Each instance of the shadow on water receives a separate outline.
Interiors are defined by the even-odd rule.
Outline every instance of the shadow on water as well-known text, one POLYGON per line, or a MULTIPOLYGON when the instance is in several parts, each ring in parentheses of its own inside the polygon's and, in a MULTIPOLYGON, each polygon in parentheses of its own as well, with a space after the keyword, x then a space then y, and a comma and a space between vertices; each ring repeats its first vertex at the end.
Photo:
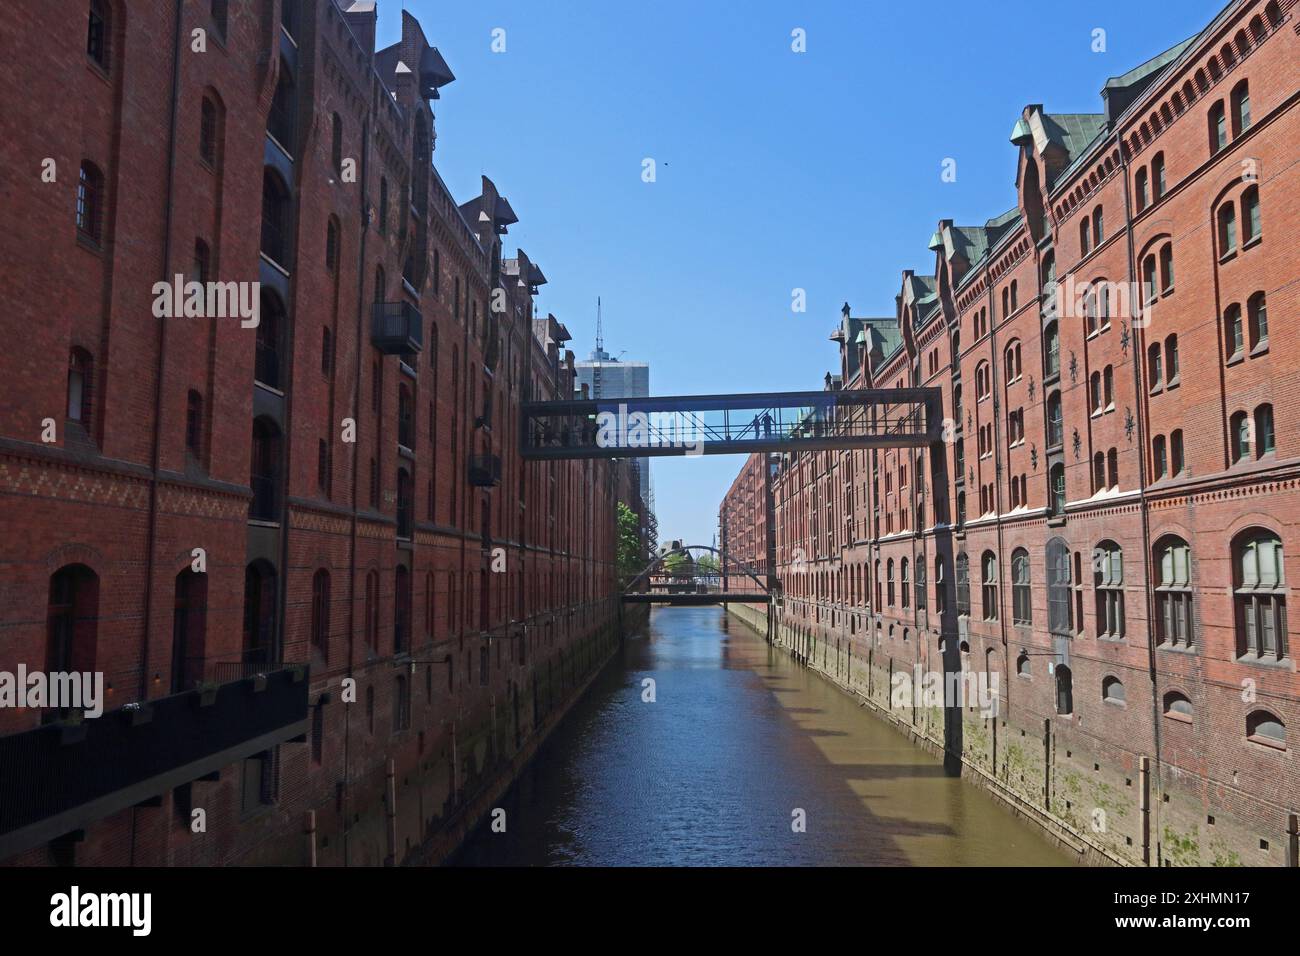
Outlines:
POLYGON ((486 823, 474 832, 452 862, 458 865, 1062 865, 1071 861, 1030 826, 1018 820, 982 791, 945 771, 942 761, 913 745, 833 684, 801 668, 716 607, 655 608, 646 634, 630 636, 617 657, 600 674, 503 799, 507 832, 494 834, 486 823), (652 685, 654 702, 642 700, 652 685))

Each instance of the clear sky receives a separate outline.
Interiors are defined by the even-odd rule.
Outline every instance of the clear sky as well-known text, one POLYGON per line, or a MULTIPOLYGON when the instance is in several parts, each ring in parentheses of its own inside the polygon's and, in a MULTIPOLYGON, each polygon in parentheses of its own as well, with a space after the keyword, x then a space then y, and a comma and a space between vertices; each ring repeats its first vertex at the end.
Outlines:
MULTIPOLYGON (((536 303, 566 323, 579 359, 593 347, 597 295, 603 302, 606 349, 650 364, 652 395, 817 389, 839 358, 829 338, 845 300, 857 315, 892 315, 903 268, 931 272, 935 257, 925 247, 940 218, 979 224, 1013 206, 1016 151, 1007 138, 1024 105, 1041 102, 1050 113, 1100 112, 1103 82, 1201 30, 1225 3, 1218 0, 994 0, 990 2, 701 2, 405 0, 458 78, 436 100, 436 165, 459 202, 478 195, 480 173, 492 178, 520 217, 506 238, 508 252, 521 246, 549 277, 536 303), (807 312, 791 311, 794 288, 806 289, 807 312), (656 160, 656 182, 641 181, 645 158, 656 160), (806 31, 806 53, 792 51, 794 29, 806 31), (956 182, 941 181, 942 165, 956 160, 956 182), (1105 30, 1105 52, 1092 52, 1096 29, 1105 30), (496 29, 504 30, 505 52, 492 52, 496 29)), ((653 462, 660 536, 708 544, 716 530, 719 501, 743 463, 737 456, 707 456, 653 462)), ((379 46, 399 38, 401 2, 379 0, 379 46)))

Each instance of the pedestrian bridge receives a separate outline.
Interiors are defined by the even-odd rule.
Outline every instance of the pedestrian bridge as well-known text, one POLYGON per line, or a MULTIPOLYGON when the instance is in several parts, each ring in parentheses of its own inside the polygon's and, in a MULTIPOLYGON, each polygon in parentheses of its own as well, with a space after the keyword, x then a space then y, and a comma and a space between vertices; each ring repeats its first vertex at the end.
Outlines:
POLYGON ((771 583, 760 576, 757 569, 709 545, 684 545, 663 551, 625 586, 622 598, 623 603, 698 606, 736 602, 769 603, 771 583), (706 572, 698 572, 698 565, 691 556, 692 551, 704 551, 716 556, 717 566, 709 565, 706 572), (689 570, 681 570, 686 562, 676 563, 671 560, 675 557, 690 560, 689 570))
POLYGON ((523 403, 520 438, 521 455, 526 459, 634 458, 884 447, 924 447, 943 438, 942 394, 938 388, 898 388, 630 398, 609 398, 523 403))

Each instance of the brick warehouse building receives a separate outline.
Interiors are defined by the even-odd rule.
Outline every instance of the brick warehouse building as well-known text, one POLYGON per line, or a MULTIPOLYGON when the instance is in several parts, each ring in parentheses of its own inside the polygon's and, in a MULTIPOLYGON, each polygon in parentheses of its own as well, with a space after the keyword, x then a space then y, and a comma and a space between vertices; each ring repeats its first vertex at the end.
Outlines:
MULTIPOLYGON (((1300 579, 1300 428, 1296 347, 1289 330, 1297 309, 1298 32, 1295 2, 1231 2, 1201 33, 1105 84, 1099 113, 1060 115, 1029 105, 1015 122, 1011 140, 1018 150, 1016 206, 982 224, 939 223, 930 241, 934 270, 904 272, 894 316, 858 319, 846 306, 836 333, 842 367, 827 389, 930 386, 942 390, 946 440, 928 448, 786 454, 773 481, 774 540, 782 595, 775 638, 800 658, 875 705, 918 740, 964 762, 964 771, 1090 860, 1145 864, 1297 865, 1300 730, 1295 629, 1287 620, 1288 582, 1300 579), (998 714, 910 697, 890 702, 894 675, 921 670, 998 680, 998 714)), ((762 469, 750 462, 722 507, 733 541, 747 511, 760 521, 762 469)), ((755 622, 766 610, 757 604, 733 609, 755 622)))
POLYGON ((563 324, 535 314, 533 299, 546 278, 522 251, 504 259, 502 238, 516 214, 485 176, 479 197, 458 206, 430 162, 436 138, 431 104, 454 75, 415 19, 403 12, 401 42, 376 52, 374 3, 338 0, 88 0, 50 5, 16 5, 0 23, 4 78, 19 90, 0 120, 7 229, 0 238, 6 347, 0 364, 0 670, 102 671, 105 682, 104 716, 0 707, 0 859, 19 864, 411 863, 442 858, 500 792, 617 641, 616 502, 643 513, 632 469, 624 462, 523 463, 517 450, 521 401, 573 397, 576 378, 563 324), (257 325, 210 308, 156 319, 154 285, 179 275, 200 282, 256 283, 257 325))

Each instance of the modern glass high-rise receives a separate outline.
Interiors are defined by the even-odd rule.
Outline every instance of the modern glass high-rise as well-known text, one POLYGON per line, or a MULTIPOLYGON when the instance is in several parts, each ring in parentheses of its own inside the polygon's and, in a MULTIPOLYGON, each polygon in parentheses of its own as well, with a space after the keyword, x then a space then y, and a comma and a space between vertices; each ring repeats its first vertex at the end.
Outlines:
MULTIPOLYGON (((649 396, 649 368, 646 362, 623 361, 612 356, 598 345, 591 353, 588 360, 575 362, 578 383, 588 385, 588 395, 593 399, 649 396)), ((636 459, 639 473, 641 498, 648 506, 651 501, 651 488, 649 458, 636 459)))

